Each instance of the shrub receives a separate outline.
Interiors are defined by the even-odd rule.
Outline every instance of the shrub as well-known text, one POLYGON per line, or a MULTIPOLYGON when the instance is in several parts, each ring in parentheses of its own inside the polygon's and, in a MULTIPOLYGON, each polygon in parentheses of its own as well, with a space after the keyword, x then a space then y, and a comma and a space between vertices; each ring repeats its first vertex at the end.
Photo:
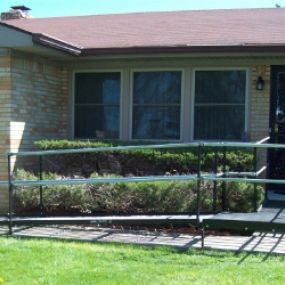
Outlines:
MULTIPOLYGON (((146 141, 133 141, 111 140, 73 140, 61 139, 55 140, 50 139, 45 139, 43 140, 35 141, 34 144, 37 148, 44 150, 65 149, 87 148, 108 147, 122 146, 137 145, 141 145, 158 144, 158 142, 146 141)), ((163 142, 159 142, 159 144, 167 143, 167 141, 163 142)))
MULTIPOLYGON (((43 186, 43 196, 45 211, 52 214, 83 213, 156 213, 195 212, 197 195, 196 182, 190 181, 174 181, 170 182, 157 182, 78 185, 43 186)), ((141 149, 129 151, 107 152, 49 156, 44 158, 44 179, 60 179, 64 177, 84 177, 140 175, 162 175, 166 173, 175 174, 195 173, 197 169, 197 149, 191 148, 181 149, 141 149)), ((253 210, 254 186, 250 184, 240 183, 227 183, 227 204, 230 211, 243 211, 248 212, 253 210)), ((38 147, 45 150, 90 147, 101 147, 134 144, 134 142, 106 141, 51 140, 42 140, 34 143, 38 147)), ((17 212, 31 212, 38 211, 39 199, 39 191, 30 187, 18 187, 15 197, 17 212)), ((252 171, 253 156, 251 152, 229 149, 226 158, 226 168, 235 171, 252 171)), ((206 212, 212 211, 213 191, 213 183, 203 182, 201 188, 201 211, 206 212)), ((203 172, 212 172, 214 168, 214 153, 213 148, 204 148, 201 159, 203 172)), ((18 170, 15 175, 19 179, 37 179, 30 167, 25 170, 18 170)), ((264 196, 264 188, 259 185, 257 189, 259 206, 264 196)), ((220 209, 222 188, 218 182, 218 209, 220 209)), ((222 169, 223 154, 218 152, 218 169, 222 169)), ((135 142, 139 144, 145 144, 145 142, 135 142)))
MULTIPOLYGON (((45 186, 42 187, 43 191, 43 199, 45 206, 45 211, 52 213, 52 212, 63 213, 67 212, 82 213, 90 211, 90 193, 87 192, 86 186, 80 187, 73 185, 60 185, 55 187, 45 186)), ((39 187, 17 187, 15 194, 15 208, 19 212, 33 212, 38 210, 39 201, 39 187)), ((23 180, 37 180, 38 178, 36 175, 30 172, 21 169, 16 171, 16 179, 23 180)), ((43 173, 43 179, 62 179, 57 174, 51 173, 43 173)))
MULTIPOLYGON (((246 212, 250 212, 254 211, 254 200, 255 196, 254 191, 254 185, 246 183, 240 182, 242 183, 235 183, 231 182, 227 184, 228 193, 227 194, 229 198, 228 197, 228 202, 229 210, 233 211, 246 212)), ((258 207, 261 205, 264 199, 265 192, 263 186, 257 185, 256 188, 256 203, 258 207)))
MULTIPOLYGON (((163 174, 167 172, 172 173, 192 173, 197 171, 197 149, 189 148, 181 149, 141 149, 129 151, 105 152, 95 153, 77 154, 61 155, 45 157, 45 166, 47 170, 68 176, 77 175, 88 177, 95 171, 101 174, 100 175, 114 173, 118 175, 152 175, 163 174)), ((44 140, 35 142, 36 147, 44 150, 57 149, 63 149, 89 147, 95 148, 100 147, 134 144, 133 142, 123 142, 115 141, 111 142, 101 141, 59 140, 44 140)), ((226 159, 226 168, 235 171, 251 171, 253 168, 253 154, 247 151, 235 150, 229 149, 226 159)), ((202 170, 206 172, 212 172, 214 168, 214 153, 212 148, 203 148, 202 161, 202 170)), ((219 151, 218 156, 218 168, 221 169, 223 160, 223 155, 219 151)))
MULTIPOLYGON (((151 182, 129 183, 80 185, 66 186, 68 185, 52 186, 43 186, 43 200, 46 213, 51 214, 65 214, 72 213, 76 214, 85 213, 95 214, 102 213, 114 214, 147 213, 172 213, 179 212, 184 213, 195 212, 197 195, 196 182, 190 181, 174 181, 170 182, 151 182)), ((253 210, 253 205, 254 191, 253 185, 242 183, 229 183, 227 186, 227 203, 231 211, 243 211, 248 212, 253 210)), ((17 187, 15 194, 15 204, 18 213, 29 213, 38 211, 39 199, 39 193, 38 189, 30 187, 17 187)), ((201 211, 208 212, 212 210, 212 202, 213 184, 205 182, 201 187, 201 211)), ((29 172, 22 170, 18 170, 16 174, 16 179, 36 179, 35 175, 29 172)), ((264 195, 264 191, 263 187, 257 186, 258 200, 258 206, 262 202, 264 195)), ((63 178, 58 175, 53 173, 44 173, 44 179, 58 179, 63 178)), ((220 208, 221 202, 221 187, 218 183, 218 208, 220 208)), ((97 173, 93 173, 91 177, 99 177, 97 173)))

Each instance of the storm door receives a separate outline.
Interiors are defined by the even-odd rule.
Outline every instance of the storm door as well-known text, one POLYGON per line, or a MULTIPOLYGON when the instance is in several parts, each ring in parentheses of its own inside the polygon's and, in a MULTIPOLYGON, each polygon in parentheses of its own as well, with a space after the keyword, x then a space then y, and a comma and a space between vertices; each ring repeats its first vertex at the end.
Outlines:
MULTIPOLYGON (((270 121, 270 131, 271 143, 285 144, 285 66, 272 66, 271 79, 270 121)), ((272 149, 268 151, 268 162, 269 170, 268 174, 270 179, 285 179, 285 149, 272 149)), ((268 190, 273 190, 277 194, 285 194, 285 185, 268 185, 268 190)))

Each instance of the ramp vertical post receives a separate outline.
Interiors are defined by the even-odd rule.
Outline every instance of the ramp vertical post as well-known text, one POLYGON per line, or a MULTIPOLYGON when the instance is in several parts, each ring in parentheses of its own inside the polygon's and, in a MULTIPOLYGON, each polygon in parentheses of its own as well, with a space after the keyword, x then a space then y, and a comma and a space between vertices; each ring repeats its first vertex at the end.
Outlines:
POLYGON ((205 230, 203 227, 201 230, 201 245, 202 251, 205 247, 205 230))
MULTIPOLYGON (((217 211, 217 181, 214 181, 213 184, 213 207, 212 209, 215 214, 217 211)), ((215 148, 214 161, 214 172, 216 176, 217 173, 217 169, 218 157, 218 153, 217 148, 215 148)))
POLYGON ((197 158, 198 162, 197 177, 197 206, 196 204, 197 211, 196 209, 197 215, 197 225, 199 225, 200 221, 200 202, 201 198, 200 196, 201 178, 201 144, 199 144, 198 147, 198 153, 197 158))
POLYGON ((9 235, 12 235, 13 231, 13 192, 12 175, 11 157, 11 154, 8 154, 8 182, 9 200, 8 212, 9 224, 9 235))
MULTIPOLYGON (((225 211, 226 211, 227 204, 226 201, 226 183, 224 180, 222 183, 222 210, 225 211)), ((223 178, 227 177, 226 176, 225 174, 226 172, 226 146, 223 146, 223 167, 222 165, 223 178)))
MULTIPOLYGON (((43 199, 42 186, 41 184, 39 189, 40 191, 40 204, 39 202, 40 213, 41 217, 44 213, 43 206, 43 199)), ((42 169, 43 159, 41 154, 39 157, 39 179, 42 180, 43 178, 42 173, 42 169)))
MULTIPOLYGON (((254 210, 256 213, 258 209, 257 200, 257 185, 258 184, 254 183, 254 189, 253 202, 254 210)), ((257 151, 256 147, 254 147, 253 154, 253 161, 254 171, 256 174, 257 170, 257 151)))

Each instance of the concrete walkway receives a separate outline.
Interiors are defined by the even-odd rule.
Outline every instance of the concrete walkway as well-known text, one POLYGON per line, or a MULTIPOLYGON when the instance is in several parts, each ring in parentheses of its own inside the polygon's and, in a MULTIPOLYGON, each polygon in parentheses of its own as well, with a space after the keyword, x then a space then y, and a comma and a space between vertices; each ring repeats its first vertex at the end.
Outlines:
MULTIPOLYGON (((201 248, 201 236, 197 236, 181 234, 170 234, 141 231, 130 231, 115 229, 75 226, 46 226, 44 227, 30 227, 14 228, 14 232, 13 236, 18 237, 51 238, 66 240, 73 240, 93 242, 113 242, 133 244, 148 245, 154 246, 158 245, 169 246, 173 246, 181 248, 201 248)), ((206 236, 205 241, 205 248, 209 249, 238 251, 271 253, 285 254, 285 239, 284 235, 278 234, 270 234, 256 233, 251 236, 206 236)), ((0 228, 0 235, 7 235, 7 228, 0 228)))

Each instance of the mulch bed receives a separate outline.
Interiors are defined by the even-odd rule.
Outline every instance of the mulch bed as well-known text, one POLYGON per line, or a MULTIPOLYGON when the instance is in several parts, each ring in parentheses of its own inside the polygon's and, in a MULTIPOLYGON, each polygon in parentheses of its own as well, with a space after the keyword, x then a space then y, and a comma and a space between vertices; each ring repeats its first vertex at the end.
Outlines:
MULTIPOLYGON (((144 231, 157 234, 161 233, 164 234, 174 234, 181 235, 179 234, 192 235, 201 235, 201 230, 196 228, 195 226, 183 227, 150 227, 132 226, 114 225, 113 224, 112 229, 119 229, 123 231, 144 231)), ((219 229, 221 230, 214 230, 210 229, 212 230, 205 230, 205 235, 226 236, 240 235, 244 235, 245 233, 238 232, 234 231, 225 230, 219 229)), ((249 235, 248 233, 245 235, 249 235)))

